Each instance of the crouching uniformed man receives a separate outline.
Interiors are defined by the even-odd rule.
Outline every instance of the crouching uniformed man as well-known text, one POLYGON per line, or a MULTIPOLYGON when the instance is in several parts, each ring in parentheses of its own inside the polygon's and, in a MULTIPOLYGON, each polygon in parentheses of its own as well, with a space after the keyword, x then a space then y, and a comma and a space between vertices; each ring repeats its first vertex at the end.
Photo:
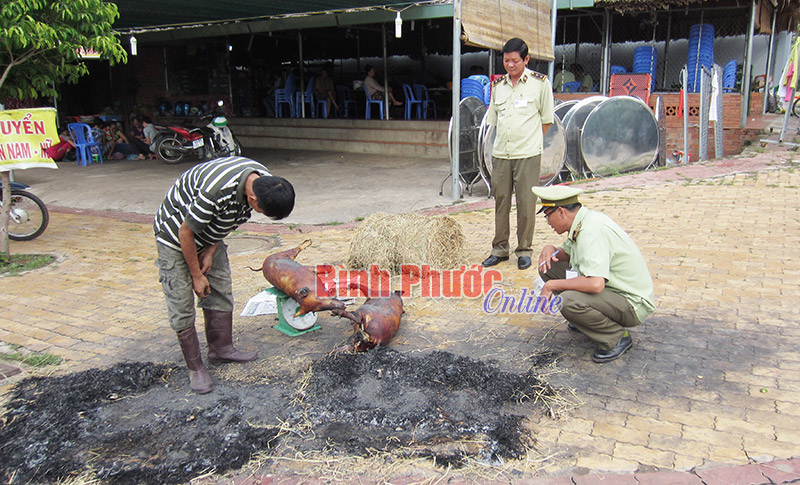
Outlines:
POLYGON ((539 273, 545 283, 540 296, 548 298, 557 293, 562 299, 561 313, 567 321, 570 329, 582 332, 597 344, 598 348, 591 357, 598 364, 615 360, 632 347, 632 340, 628 329, 639 325, 655 310, 653 282, 643 257, 630 236, 605 214, 584 208, 578 200, 581 189, 566 186, 532 187, 533 194, 541 198, 541 211, 554 232, 568 235, 560 248, 548 245, 543 248, 539 257, 539 273))

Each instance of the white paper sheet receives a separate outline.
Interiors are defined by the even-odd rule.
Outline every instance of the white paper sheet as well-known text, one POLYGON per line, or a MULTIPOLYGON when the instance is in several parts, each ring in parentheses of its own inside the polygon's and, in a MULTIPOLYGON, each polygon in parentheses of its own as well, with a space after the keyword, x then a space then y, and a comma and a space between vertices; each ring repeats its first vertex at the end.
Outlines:
POLYGON ((276 295, 275 295, 264 290, 252 297, 247 303, 242 311, 241 316, 252 316, 268 314, 277 314, 278 312, 276 295))

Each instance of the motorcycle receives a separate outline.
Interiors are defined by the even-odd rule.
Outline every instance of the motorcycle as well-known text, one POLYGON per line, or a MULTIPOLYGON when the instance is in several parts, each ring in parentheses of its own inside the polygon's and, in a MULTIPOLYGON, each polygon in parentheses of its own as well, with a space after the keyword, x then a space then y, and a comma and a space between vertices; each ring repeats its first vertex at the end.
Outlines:
MULTIPOLYGON (((44 232, 49 222, 49 213, 47 207, 40 198, 26 190, 30 187, 22 183, 11 181, 11 206, 9 214, 8 229, 9 239, 17 241, 28 241, 36 238, 44 232)), ((2 207, 2 187, 0 187, 0 207, 2 207)))
MULTIPOLYGON (((156 144, 156 152, 161 160, 167 164, 178 164, 189 154, 194 154, 201 159, 209 159, 227 156, 238 156, 242 153, 240 144, 227 125, 227 119, 222 115, 209 114, 201 117, 201 120, 210 120, 204 128, 182 127, 178 126, 156 127, 159 132, 156 144)), ((220 101, 217 106, 222 107, 224 102, 220 101)))

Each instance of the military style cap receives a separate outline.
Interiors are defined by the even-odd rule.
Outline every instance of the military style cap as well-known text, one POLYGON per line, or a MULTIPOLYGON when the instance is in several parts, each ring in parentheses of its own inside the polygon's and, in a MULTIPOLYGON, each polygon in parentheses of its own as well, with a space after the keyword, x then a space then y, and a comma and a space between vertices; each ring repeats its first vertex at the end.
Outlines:
POLYGON ((578 195, 583 192, 581 189, 563 185, 554 185, 556 186, 538 187, 531 187, 532 192, 541 199, 541 207, 537 214, 542 212, 546 208, 563 206, 578 203, 578 195))

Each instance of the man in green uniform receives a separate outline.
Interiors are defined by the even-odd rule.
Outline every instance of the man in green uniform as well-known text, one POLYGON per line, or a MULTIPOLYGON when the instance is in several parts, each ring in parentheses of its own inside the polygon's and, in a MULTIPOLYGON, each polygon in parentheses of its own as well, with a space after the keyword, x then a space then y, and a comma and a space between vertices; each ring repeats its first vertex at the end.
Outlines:
POLYGON ((482 263, 485 268, 509 259, 509 219, 512 196, 516 192, 517 214, 517 246, 515 252, 518 259, 518 269, 530 268, 532 251, 531 247, 534 228, 536 196, 531 192, 531 188, 539 185, 540 166, 544 135, 553 122, 553 98, 550 83, 545 75, 531 71, 525 67, 530 59, 527 45, 520 38, 512 38, 503 47, 503 61, 507 74, 495 80, 492 86, 491 102, 487 114, 487 123, 497 127, 492 156, 493 170, 491 184, 495 202, 495 232, 490 256, 482 263))
POLYGON ((553 83, 553 92, 562 92, 564 84, 570 82, 576 81, 575 75, 571 72, 565 69, 563 62, 556 65, 553 83))
POLYGON ((561 314, 567 319, 569 328, 584 333, 600 347, 592 356, 595 362, 601 363, 614 360, 632 347, 632 339, 627 328, 638 326, 655 309, 653 283, 643 257, 630 236, 605 214, 582 207, 578 200, 581 189, 566 186, 534 187, 533 192, 542 199, 540 212, 544 212, 548 224, 559 234, 567 233, 567 237, 560 249, 548 244, 542 249, 539 259, 539 273, 545 283, 540 296, 548 299, 556 292, 562 299, 561 314))

